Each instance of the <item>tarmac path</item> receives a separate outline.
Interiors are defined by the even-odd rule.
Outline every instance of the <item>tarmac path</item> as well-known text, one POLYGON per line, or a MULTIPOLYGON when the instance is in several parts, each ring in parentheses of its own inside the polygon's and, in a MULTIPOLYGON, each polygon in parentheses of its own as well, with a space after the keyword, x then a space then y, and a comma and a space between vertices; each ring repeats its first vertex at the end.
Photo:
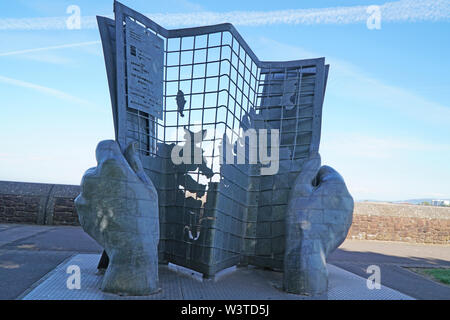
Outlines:
MULTIPOLYGON (((102 253, 102 248, 79 227, 65 226, 40 226, 34 225, 0 224, 0 299, 15 299, 62 262, 72 256, 79 253, 102 253)), ((406 267, 445 267, 450 268, 450 246, 439 245, 412 244, 397 242, 347 240, 328 258, 328 263, 332 264, 363 277, 368 278, 367 267, 371 265, 378 265, 381 270, 381 283, 386 286, 418 299, 450 299, 450 286, 443 285, 430 280, 410 271, 406 267)))

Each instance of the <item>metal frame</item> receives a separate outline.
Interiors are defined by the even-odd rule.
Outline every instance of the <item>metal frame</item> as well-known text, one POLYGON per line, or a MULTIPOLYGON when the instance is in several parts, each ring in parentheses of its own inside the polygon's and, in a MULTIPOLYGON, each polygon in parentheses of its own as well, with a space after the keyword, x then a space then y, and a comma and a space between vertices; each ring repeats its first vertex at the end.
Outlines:
POLYGON ((145 16, 115 1, 114 6, 116 20, 98 17, 111 96, 117 141, 124 149, 129 139, 138 139, 141 144, 141 136, 148 137, 151 143, 140 145, 143 163, 146 171, 158 189, 160 208, 161 239, 160 244, 160 260, 173 262, 197 270, 210 277, 222 269, 242 262, 274 268, 282 268, 283 235, 279 229, 283 222, 283 206, 287 204, 286 195, 290 189, 288 181, 293 181, 307 156, 318 151, 320 141, 322 108, 328 71, 324 58, 281 62, 277 61, 260 61, 234 27, 228 23, 202 27, 167 30, 145 16), (127 108, 124 36, 124 17, 130 17, 165 41, 164 57, 163 120, 137 112, 137 130, 132 130, 131 138, 128 120, 131 116, 127 108), (260 177, 257 165, 217 165, 216 145, 222 137, 215 132, 228 132, 233 144, 242 126, 242 118, 254 111, 253 123, 261 128, 279 128, 281 141, 287 141, 287 145, 280 145, 284 152, 280 161, 280 173, 272 177, 260 177), (167 149, 171 144, 180 142, 180 137, 172 133, 185 125, 193 131, 214 129, 214 136, 204 141, 203 149, 212 144, 212 150, 207 151, 204 169, 212 170, 213 175, 206 179, 199 168, 188 168, 181 173, 171 165, 167 149), (292 79, 296 80, 295 115, 290 117, 286 108, 271 101, 286 94, 284 84, 292 79), (179 89, 184 89, 183 93, 186 101, 185 116, 181 118, 175 103, 175 98, 179 89), (188 183, 195 187, 204 185, 205 195, 199 197, 197 193, 188 192, 188 183), (268 181, 277 186, 283 179, 288 180, 276 190, 265 190, 268 181), (298 139, 308 141, 300 145, 307 148, 306 153, 297 153, 298 139), (195 240, 180 237, 180 233, 186 233, 187 227, 195 240), (313 92, 302 92, 302 85, 314 87, 313 92), (310 108, 310 115, 303 117, 299 114, 310 108), (203 201, 200 208, 195 208, 194 201, 203 201), (262 213, 269 209, 271 216, 264 218, 262 213), (194 229, 202 231, 196 239, 194 229), (285 129, 285 124, 291 125, 291 131, 285 129), (192 47, 185 42, 192 38, 192 47), (314 83, 303 83, 305 78, 314 83), (143 119, 144 127, 139 126, 143 119))

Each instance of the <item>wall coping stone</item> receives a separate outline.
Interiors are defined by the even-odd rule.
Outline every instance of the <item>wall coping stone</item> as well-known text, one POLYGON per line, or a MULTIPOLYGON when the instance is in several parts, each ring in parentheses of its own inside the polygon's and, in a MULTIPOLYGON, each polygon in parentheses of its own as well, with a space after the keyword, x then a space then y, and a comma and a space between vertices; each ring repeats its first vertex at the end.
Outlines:
POLYGON ((418 205, 399 203, 375 202, 363 201, 365 202, 355 202, 354 214, 358 215, 377 216, 388 216, 410 218, 441 219, 450 220, 450 207, 427 206, 423 205, 418 205))
POLYGON ((0 181, 0 195, 29 196, 39 197, 39 207, 37 215, 37 224, 42 224, 51 225, 53 222, 53 218, 55 198, 75 198, 80 194, 81 190, 80 186, 74 185, 53 184, 20 182, 8 181, 0 181))

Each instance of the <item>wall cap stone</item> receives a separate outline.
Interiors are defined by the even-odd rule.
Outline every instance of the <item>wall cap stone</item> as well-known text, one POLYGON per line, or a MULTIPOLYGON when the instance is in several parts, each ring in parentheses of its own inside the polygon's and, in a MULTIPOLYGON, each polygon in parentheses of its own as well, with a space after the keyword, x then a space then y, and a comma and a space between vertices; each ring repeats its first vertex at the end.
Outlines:
POLYGON ((7 195, 13 195, 36 196, 48 196, 50 192, 56 197, 62 197, 73 198, 77 196, 81 191, 80 186, 76 185, 53 184, 39 183, 20 182, 8 181, 0 181, 0 194, 7 195))
POLYGON ((69 198, 74 199, 80 194, 81 190, 80 186, 74 185, 53 184, 20 182, 8 181, 0 181, 0 195, 20 196, 35 197, 39 198, 39 207, 37 213, 36 223, 39 224, 52 225, 54 212, 55 200, 58 198, 69 198))
POLYGON ((450 208, 448 207, 429 206, 408 204, 401 203, 375 202, 363 201, 365 202, 355 202, 354 214, 358 215, 375 216, 386 216, 412 218, 439 219, 450 220, 450 208))

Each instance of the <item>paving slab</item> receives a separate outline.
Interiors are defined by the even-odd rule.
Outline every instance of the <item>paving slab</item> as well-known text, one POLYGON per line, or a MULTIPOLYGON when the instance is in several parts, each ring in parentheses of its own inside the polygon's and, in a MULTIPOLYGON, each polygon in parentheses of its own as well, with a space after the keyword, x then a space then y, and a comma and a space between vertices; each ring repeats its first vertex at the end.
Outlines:
POLYGON ((102 247, 79 227, 64 226, 66 227, 61 227, 46 229, 42 232, 36 233, 24 238, 4 244, 3 249, 22 249, 54 251, 92 252, 98 253, 103 251, 102 247))
POLYGON ((380 267, 381 273, 381 283, 389 287, 397 290, 417 299, 426 300, 450 300, 450 286, 445 285, 431 280, 409 270, 408 268, 416 267, 439 268, 450 268, 450 246, 446 245, 413 244, 407 243, 382 241, 346 240, 334 253, 329 256, 328 262, 348 271, 363 277, 368 277, 367 268, 372 265, 376 265, 380 267))
POLYGON ((157 294, 144 297, 125 297, 104 293, 99 290, 101 283, 102 275, 98 274, 96 268, 100 255, 96 254, 79 254, 61 264, 42 280, 33 288, 20 297, 25 300, 80 300, 150 299, 197 300, 255 300, 302 300, 307 299, 350 300, 411 300, 412 298, 388 287, 382 286, 380 290, 375 289, 371 290, 367 288, 366 279, 332 265, 328 265, 329 274, 329 291, 326 295, 314 297, 307 297, 285 293, 280 288, 282 281, 282 273, 252 267, 238 268, 234 271, 216 280, 200 280, 196 277, 190 277, 171 268, 166 265, 160 265, 160 285, 162 290, 157 294), (66 269, 73 264, 79 266, 81 271, 81 289, 68 289, 66 283, 69 276, 66 269))
POLYGON ((51 271, 59 264, 72 255, 74 253, 68 252, 47 252, 44 254, 40 252, 25 250, 0 250, 0 300, 8 299, 14 299, 46 274, 51 271))
MULTIPOLYGON (((0 299, 13 299, 20 295, 48 273, 52 274, 57 266, 66 259, 80 253, 93 253, 97 254, 101 252, 100 246, 83 231, 81 227, 57 226, 46 226, 11 224, 0 224, 0 284, 0 299)), ((394 242, 354 240, 347 240, 328 259, 328 263, 366 279, 368 275, 366 271, 369 265, 375 264, 380 266, 382 273, 382 284, 417 299, 450 299, 449 287, 435 282, 409 271, 403 267, 450 267, 450 246, 413 244, 394 242)), ((179 277, 166 277, 166 286, 178 286, 176 290, 181 290, 179 277)), ((270 280, 276 284, 270 285, 274 288, 281 285, 281 273, 272 273, 270 280)), ((186 293, 180 293, 173 289, 167 297, 183 295, 190 296, 189 292, 196 290, 194 285, 191 289, 186 289, 186 293)), ((255 276, 262 271, 257 270, 255 275, 248 276, 253 281, 260 281, 264 276, 255 276)), ((178 267, 177 274, 183 274, 182 270, 178 267)), ((237 296, 246 296, 243 292, 237 296)), ((161 272, 171 271, 161 269, 161 272)), ((216 293, 217 297, 223 293, 216 293)))
MULTIPOLYGON (((404 267, 388 264, 378 264, 381 272, 381 283, 391 288, 407 294, 415 299, 426 300, 450 300, 450 286, 449 286, 432 281, 404 267)), ((372 264, 362 263, 344 263, 334 262, 335 265, 343 269, 363 277, 368 275, 366 271, 368 266, 372 264)))
POLYGON ((49 226, 14 224, 0 224, 0 299, 14 299, 52 270, 63 261, 74 254, 81 252, 92 252, 99 253, 103 249, 79 227, 63 226, 49 226))
POLYGON ((425 244, 407 243, 403 242, 364 240, 346 240, 336 251, 329 256, 329 261, 366 262, 371 262, 386 263, 411 266, 415 265, 420 266, 446 266, 450 267, 450 245, 425 244))
POLYGON ((55 229, 55 227, 48 227, 33 225, 13 225, 9 226, 4 224, 0 234, 0 247, 4 246, 4 245, 12 243, 16 241, 25 239, 40 233, 44 233, 49 231, 55 229))

